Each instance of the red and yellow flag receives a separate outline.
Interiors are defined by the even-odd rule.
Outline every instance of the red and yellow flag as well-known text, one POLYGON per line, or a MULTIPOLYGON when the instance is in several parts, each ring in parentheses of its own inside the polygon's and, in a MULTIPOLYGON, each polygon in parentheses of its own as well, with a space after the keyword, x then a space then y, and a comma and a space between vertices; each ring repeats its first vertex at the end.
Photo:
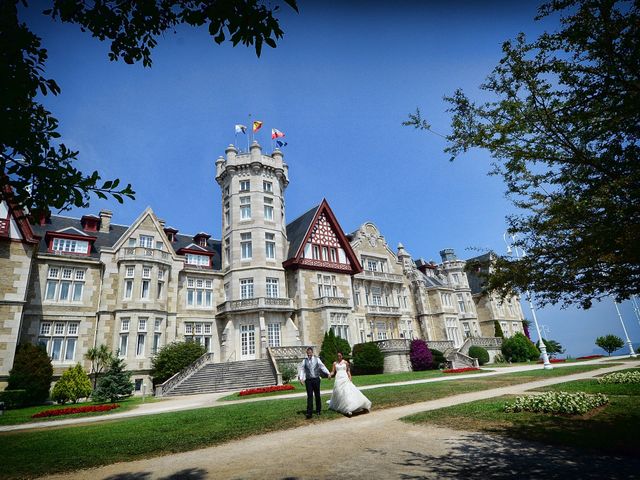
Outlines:
POLYGON ((262 121, 254 121, 253 124, 253 132, 256 132, 262 127, 263 123, 262 121))

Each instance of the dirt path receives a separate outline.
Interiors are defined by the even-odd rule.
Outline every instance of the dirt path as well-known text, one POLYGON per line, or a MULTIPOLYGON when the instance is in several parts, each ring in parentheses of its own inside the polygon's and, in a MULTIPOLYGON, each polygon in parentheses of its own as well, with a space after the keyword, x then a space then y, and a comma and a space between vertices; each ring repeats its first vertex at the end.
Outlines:
POLYGON ((571 450, 538 445, 506 438, 426 426, 417 426, 398 421, 404 416, 422 411, 508 394, 519 394, 529 389, 592 376, 638 365, 627 364, 573 375, 478 392, 469 393, 427 402, 373 412, 369 414, 320 423, 312 421, 306 427, 260 435, 214 447, 133 462, 115 464, 94 469, 47 477, 57 479, 83 479, 136 480, 159 479, 316 479, 327 478, 350 479, 380 479, 481 478, 485 479, 542 477, 546 479, 599 478, 638 478, 640 459, 584 456, 571 450))

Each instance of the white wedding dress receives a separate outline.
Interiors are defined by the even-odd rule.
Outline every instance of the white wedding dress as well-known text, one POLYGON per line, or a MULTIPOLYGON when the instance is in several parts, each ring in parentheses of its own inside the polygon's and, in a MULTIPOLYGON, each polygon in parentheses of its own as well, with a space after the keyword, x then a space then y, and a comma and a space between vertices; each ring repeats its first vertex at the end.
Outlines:
POLYGON ((331 398, 328 402, 330 409, 344 414, 349 415, 360 410, 370 410, 372 404, 351 381, 347 373, 347 363, 343 361, 340 363, 336 364, 336 369, 335 382, 331 398))

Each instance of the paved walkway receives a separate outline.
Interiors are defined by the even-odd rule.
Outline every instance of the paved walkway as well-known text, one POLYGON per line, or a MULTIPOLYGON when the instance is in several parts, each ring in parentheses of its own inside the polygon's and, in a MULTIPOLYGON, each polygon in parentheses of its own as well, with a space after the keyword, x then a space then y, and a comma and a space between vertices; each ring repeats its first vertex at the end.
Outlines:
MULTIPOLYGON (((218 446, 187 452, 47 477, 52 479, 137 480, 164 479, 321 479, 328 478, 351 479, 439 479, 478 478, 487 479, 528 478, 563 479, 625 479, 638 478, 640 459, 587 455, 572 450, 472 432, 463 432, 429 426, 408 424, 398 420, 406 415, 508 394, 520 394, 527 390, 567 381, 582 379, 626 368, 640 366, 640 362, 624 362, 624 364, 573 375, 546 379, 519 385, 463 394, 436 400, 372 412, 368 414, 326 422, 313 422, 303 427, 254 436, 218 446)), ((500 369, 505 373, 515 370, 500 369)))

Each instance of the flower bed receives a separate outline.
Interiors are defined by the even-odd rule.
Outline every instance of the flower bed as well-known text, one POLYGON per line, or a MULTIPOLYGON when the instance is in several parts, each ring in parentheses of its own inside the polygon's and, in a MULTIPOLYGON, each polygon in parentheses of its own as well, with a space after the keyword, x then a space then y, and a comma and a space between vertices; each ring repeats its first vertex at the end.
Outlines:
POLYGON ((606 375, 598 379, 598 384, 631 384, 640 383, 640 371, 632 371, 628 372, 617 372, 606 375))
POLYGON ((245 396, 255 394, 267 393, 279 391, 294 390, 295 388, 293 385, 287 384, 283 385, 264 387, 243 390, 239 392, 238 396, 245 396))
POLYGON ((604 355, 596 354, 598 355, 591 355, 587 356, 577 357, 576 360, 584 360, 595 359, 604 357, 604 355))
POLYGON ((104 405, 91 405, 76 407, 70 407, 47 410, 32 415, 32 418, 55 417, 53 416, 69 415, 82 413, 103 412, 112 410, 121 406, 118 404, 106 404, 104 405))
POLYGON ((569 392, 549 392, 538 395, 534 395, 517 397, 513 403, 506 403, 503 410, 508 413, 512 413, 526 411, 542 413, 567 414, 584 414, 593 409, 605 404, 609 401, 607 396, 600 393, 594 394, 587 394, 583 392, 570 393, 569 392))
MULTIPOLYGON (((566 359, 562 359, 550 358, 549 361, 551 363, 561 363, 566 362, 566 359)), ((537 364, 542 364, 543 362, 543 360, 538 360, 537 364)))
POLYGON ((461 373, 480 370, 479 368, 473 367, 467 367, 465 368, 451 369, 447 369, 443 370, 443 373, 461 373))

